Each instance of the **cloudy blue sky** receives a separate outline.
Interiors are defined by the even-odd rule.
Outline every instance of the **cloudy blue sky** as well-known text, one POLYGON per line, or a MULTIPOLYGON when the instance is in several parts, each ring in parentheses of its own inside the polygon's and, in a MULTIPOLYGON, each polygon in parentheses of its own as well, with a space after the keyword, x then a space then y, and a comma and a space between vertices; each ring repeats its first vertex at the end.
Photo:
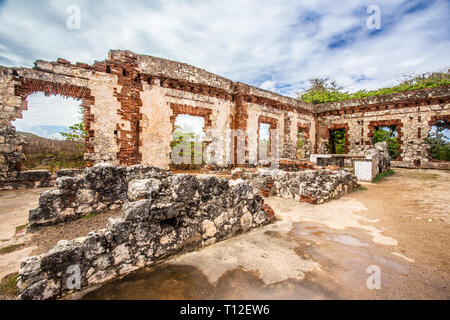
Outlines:
MULTIPOLYGON (((79 61, 89 63, 106 58, 109 49, 125 49, 188 63, 237 81, 243 82, 291 96, 307 87, 307 79, 314 77, 331 77, 351 92, 365 88, 372 89, 392 84, 406 74, 445 70, 450 67, 450 2, 445 0, 385 0, 353 1, 320 0, 308 1, 291 0, 271 1, 262 0, 248 1, 187 1, 182 0, 172 1, 96 1, 58 0, 50 1, 0 0, 0 64, 7 66, 32 66, 35 59, 54 60, 61 57, 73 62, 79 61), (377 5, 381 11, 381 30, 370 30, 366 24, 369 5, 377 5), (73 5, 80 6, 81 29, 67 29, 68 8, 73 5)), ((39 124, 35 118, 29 125, 39 124)))

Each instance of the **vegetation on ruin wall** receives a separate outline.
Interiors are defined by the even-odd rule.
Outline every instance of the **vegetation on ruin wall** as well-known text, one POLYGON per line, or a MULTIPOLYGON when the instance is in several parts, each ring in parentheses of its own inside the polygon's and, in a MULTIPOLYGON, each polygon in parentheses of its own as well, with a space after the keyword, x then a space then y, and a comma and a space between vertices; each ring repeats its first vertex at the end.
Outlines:
POLYGON ((44 169, 54 173, 55 172, 62 168, 79 168, 86 167, 87 163, 84 161, 83 157, 86 150, 84 143, 77 141, 59 140, 43 138, 32 134, 17 133, 28 136, 28 143, 24 145, 23 149, 26 159, 22 164, 22 170, 33 170, 44 169))
POLYGON ((329 102, 358 99, 366 97, 370 97, 394 93, 444 86, 450 85, 450 72, 434 72, 417 75, 413 75, 407 76, 396 85, 382 88, 375 90, 361 90, 354 93, 343 91, 343 87, 328 78, 322 78, 310 79, 310 88, 299 94, 299 99, 308 103, 315 104, 319 104, 329 102))
POLYGON ((8 275, 3 278, 0 283, 0 299, 13 299, 16 297, 17 291, 16 287, 18 280, 18 273, 14 273, 9 275, 8 275))

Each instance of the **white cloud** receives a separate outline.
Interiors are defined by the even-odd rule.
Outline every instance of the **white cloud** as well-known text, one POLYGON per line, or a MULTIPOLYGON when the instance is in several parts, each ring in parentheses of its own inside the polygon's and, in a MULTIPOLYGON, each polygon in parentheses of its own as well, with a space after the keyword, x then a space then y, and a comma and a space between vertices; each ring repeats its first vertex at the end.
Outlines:
POLYGON ((224 1, 97 1, 77 0, 27 1, 7 1, 0 10, 0 64, 32 66, 33 61, 37 59, 56 60, 59 56, 72 61, 92 62, 105 59, 109 49, 128 49, 135 52, 158 56, 192 64, 231 79, 292 95, 307 84, 307 79, 318 76, 328 76, 343 84, 348 90, 371 89, 392 83, 405 74, 430 71, 447 68, 450 54, 448 13, 449 5, 446 0, 421 1, 379 0, 376 4, 381 7, 382 21, 382 31, 370 35, 366 27, 366 8, 371 2, 325 0, 321 1, 298 1, 294 0, 272 1, 267 0, 243 1, 234 0, 224 1), (67 30, 66 25, 67 14, 66 10, 69 5, 80 5, 82 22, 80 30, 67 30), (346 45, 333 49, 328 46, 332 42, 345 41, 346 45), (407 8, 417 8, 409 13, 407 8))
MULTIPOLYGON (((32 132, 34 127, 45 127, 52 126, 67 127, 79 122, 81 117, 80 112, 80 106, 81 102, 71 98, 64 98, 60 96, 52 96, 46 97, 44 93, 37 93, 28 96, 28 109, 22 112, 23 119, 18 119, 12 123, 18 131, 32 132)), ((44 132, 43 136, 47 136, 51 135, 51 132, 44 132)))

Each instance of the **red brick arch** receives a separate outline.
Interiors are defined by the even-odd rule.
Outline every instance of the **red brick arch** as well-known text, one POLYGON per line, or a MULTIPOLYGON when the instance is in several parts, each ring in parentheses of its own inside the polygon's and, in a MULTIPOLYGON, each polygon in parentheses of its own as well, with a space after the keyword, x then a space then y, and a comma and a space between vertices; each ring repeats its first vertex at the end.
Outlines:
POLYGON ((299 122, 297 126, 297 132, 303 131, 303 136, 305 139, 309 139, 310 135, 310 125, 308 124, 301 123, 299 122))
POLYGON ((429 122, 429 126, 435 125, 438 121, 445 121, 450 122, 450 114, 448 115, 442 115, 432 116, 430 121, 429 122))
POLYGON ((78 86, 71 84, 67 84, 55 82, 51 82, 37 79, 20 78, 20 84, 16 84, 14 88, 15 92, 15 95, 21 97, 25 102, 25 106, 24 110, 27 110, 27 99, 29 95, 39 92, 43 92, 46 96, 57 95, 73 98, 76 100, 81 100, 84 113, 84 122, 85 128, 88 133, 85 141, 87 150, 90 154, 94 152, 94 148, 90 142, 90 139, 94 137, 94 132, 91 128, 91 124, 94 120, 94 116, 91 112, 91 107, 94 103, 95 99, 91 94, 91 90, 86 87, 78 86))

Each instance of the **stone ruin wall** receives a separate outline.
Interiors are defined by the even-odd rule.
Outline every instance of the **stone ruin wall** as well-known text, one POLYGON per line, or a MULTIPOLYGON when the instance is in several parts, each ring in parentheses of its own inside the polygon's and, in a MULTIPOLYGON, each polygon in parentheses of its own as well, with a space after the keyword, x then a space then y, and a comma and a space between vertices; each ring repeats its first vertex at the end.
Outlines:
MULTIPOLYGON (((122 179, 122 185, 127 201, 123 206, 124 214, 121 218, 110 219, 106 228, 90 232, 87 236, 71 240, 62 240, 49 251, 38 256, 29 257, 21 261, 17 287, 19 295, 17 299, 48 299, 62 297, 126 274, 143 267, 155 265, 176 254, 197 249, 264 225, 270 223, 274 218, 274 212, 247 182, 228 180, 214 176, 198 176, 183 174, 175 175, 160 169, 138 167, 133 172, 145 173, 145 178, 140 180, 132 180, 129 185, 122 179)), ((128 169, 118 168, 111 165, 104 166, 100 164, 95 166, 96 170, 106 170, 111 179, 121 179, 121 171, 126 170, 127 175, 132 172, 128 169)), ((85 182, 95 183, 90 171, 84 178, 85 182)), ((73 187, 60 185, 70 193, 73 187)), ((59 180, 63 184, 69 181, 59 180)), ((47 203, 43 207, 52 205, 47 203)))
MULTIPOLYGON (((198 68, 185 64, 149 56, 139 55, 126 51, 110 51, 108 59, 91 65, 80 63, 72 64, 62 58, 55 62, 36 61, 34 69, 1 67, 0 88, 0 162, 1 180, 15 180, 23 160, 22 145, 26 142, 24 138, 17 136, 11 122, 20 117, 27 108, 27 95, 41 91, 48 95, 60 95, 81 100, 85 111, 84 117, 88 135, 86 142, 88 151, 85 157, 92 163, 109 162, 122 165, 147 164, 167 169, 170 162, 170 145, 175 118, 179 113, 203 117, 205 121, 204 131, 210 130, 214 133, 224 133, 229 129, 240 129, 250 133, 246 140, 246 161, 256 162, 258 130, 259 123, 267 120, 274 121, 279 132, 280 157, 296 159, 297 130, 299 125, 310 127, 314 138, 314 116, 311 106, 300 101, 240 83, 236 83, 198 68)), ((224 143, 222 150, 233 152, 233 146, 224 143)), ((219 160, 219 165, 226 165, 227 156, 219 160)))
POLYGON ((317 148, 318 153, 327 153, 325 143, 329 141, 330 130, 346 128, 347 147, 346 153, 362 156, 373 146, 372 137, 377 126, 395 125, 398 133, 399 147, 399 158, 393 160, 393 165, 398 166, 449 169, 448 163, 432 161, 428 155, 428 147, 425 141, 433 125, 439 120, 445 120, 450 121, 450 86, 437 88, 420 90, 347 101, 317 105, 318 127, 317 148))
MULTIPOLYGON (((89 65, 82 63, 73 64, 60 58, 57 62, 36 61, 34 68, 12 68, 0 67, 0 181, 14 181, 22 179, 20 172, 23 157, 22 146, 27 139, 16 135, 11 122, 21 117, 27 108, 27 96, 36 92, 43 92, 48 95, 60 95, 81 100, 85 111, 85 124, 89 134, 86 141, 88 152, 85 156, 91 164, 105 162, 119 165, 147 164, 167 169, 170 163, 170 146, 174 122, 178 113, 204 117, 205 121, 204 131, 212 130, 212 134, 204 139, 207 144, 215 135, 224 133, 229 129, 241 129, 248 133, 245 142, 245 163, 253 165, 257 161, 259 126, 261 122, 270 124, 271 128, 278 130, 279 158, 293 160, 299 157, 307 157, 312 153, 323 153, 330 129, 346 128, 347 153, 361 155, 372 145, 371 135, 376 125, 398 124, 401 147, 399 164, 421 166, 430 165, 424 141, 432 124, 441 119, 448 119, 450 113, 449 108, 450 86, 313 106, 309 104, 241 83, 232 81, 186 64, 144 55, 138 55, 128 51, 112 50, 106 60, 89 65), (306 142, 300 154, 297 149, 298 130, 303 131, 306 142)), ((238 157, 235 139, 234 146, 223 142, 221 149, 225 151, 217 165, 227 165, 227 154, 231 153, 236 161, 238 157)))

